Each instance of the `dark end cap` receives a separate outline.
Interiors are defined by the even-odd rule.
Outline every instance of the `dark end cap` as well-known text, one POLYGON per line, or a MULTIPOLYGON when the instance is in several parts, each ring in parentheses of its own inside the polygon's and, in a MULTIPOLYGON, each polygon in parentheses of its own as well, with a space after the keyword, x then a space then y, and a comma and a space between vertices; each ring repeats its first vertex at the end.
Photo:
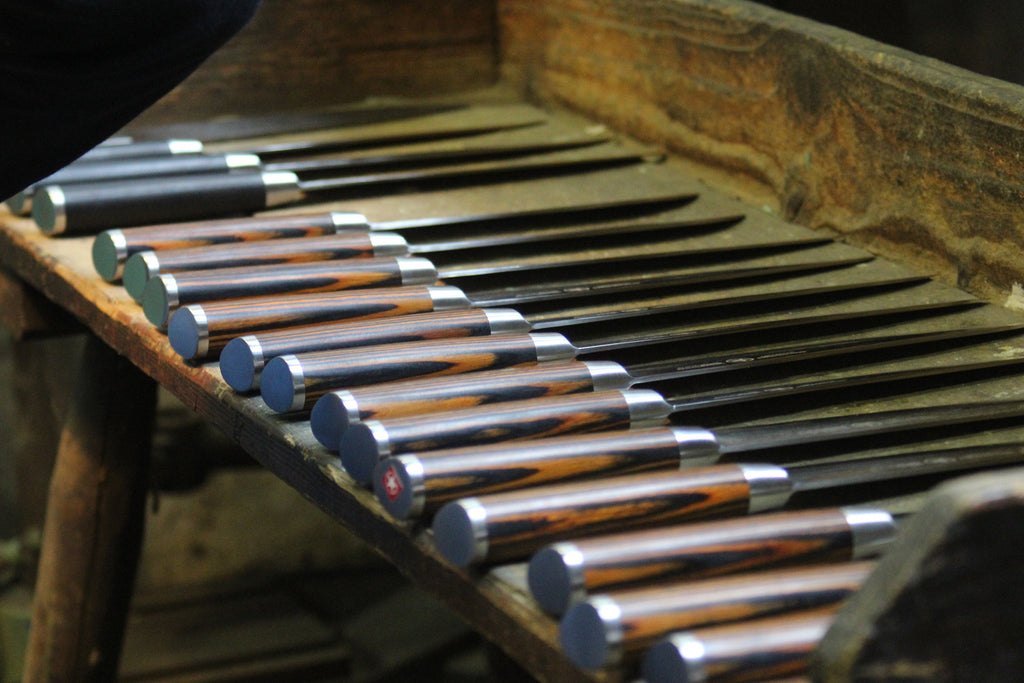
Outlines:
POLYGON ((279 356, 268 362, 263 371, 260 381, 260 390, 262 398, 268 407, 277 412, 281 413, 293 411, 301 407, 302 397, 297 395, 296 386, 304 386, 304 381, 301 370, 301 363, 293 356, 279 356))
POLYGON ((586 670, 596 670, 614 662, 613 650, 609 642, 608 625, 601 613, 604 606, 591 600, 572 606, 560 621, 559 632, 562 648, 567 657, 578 666, 586 670))
POLYGON ((142 303, 147 282, 157 274, 159 267, 156 260, 157 268, 153 267, 156 252, 138 252, 127 258, 124 263, 122 282, 125 289, 135 301, 142 303))
POLYGON ((375 470, 379 462, 390 454, 386 428, 377 421, 368 421, 353 425, 342 433, 339 442, 339 453, 342 464, 351 477, 361 484, 368 485, 372 483, 375 470))
POLYGON ((579 557, 579 551, 570 544, 559 543, 542 549, 533 555, 528 565, 528 585, 531 593, 540 606, 548 612, 557 615, 563 614, 575 600, 581 589, 575 577, 573 552, 579 557))
POLYGON ((199 354, 201 337, 199 324, 190 306, 176 310, 168 322, 167 331, 168 339, 173 349, 183 358, 189 360, 196 358, 199 354))
POLYGON ((673 636, 658 642, 649 648, 643 658, 641 665, 643 680, 649 683, 688 683, 702 680, 701 676, 695 674, 692 663, 684 656, 679 641, 673 636))
POLYGON ((167 287, 163 278, 159 277, 148 280, 144 287, 140 302, 146 318, 154 325, 161 329, 166 326, 171 313, 167 287))
POLYGON ((391 514, 399 520, 417 516, 422 508, 422 476, 417 476, 422 470, 422 465, 416 456, 406 455, 384 459, 375 468, 373 479, 374 492, 381 504, 391 514))
POLYGON ((123 237, 118 229, 117 231, 104 231, 95 237, 91 249, 92 262, 97 273, 107 282, 114 282, 121 278, 125 251, 123 245, 123 237))
POLYGON ((483 509, 475 499, 463 499, 450 502, 441 507, 435 516, 432 525, 432 529, 435 545, 443 557, 454 565, 465 567, 485 559, 486 547, 481 545, 481 537, 485 545, 484 527, 486 520, 479 514, 483 509))
POLYGON ((350 392, 344 391, 334 391, 326 394, 318 399, 312 409, 310 416, 311 428, 316 439, 327 448, 332 451, 338 451, 342 435, 347 431, 350 425, 344 394, 351 396, 350 392))
POLYGON ((12 214, 19 216, 28 214, 31 210, 31 200, 32 190, 26 189, 5 200, 6 205, 12 214))
MULTIPOLYGON (((239 392, 247 392, 257 388, 258 382, 258 371, 262 370, 263 358, 258 339, 252 336, 234 338, 226 344, 219 357, 219 367, 223 378, 230 387, 239 392)), ((179 313, 177 311, 172 318, 172 323, 179 313)))
POLYGON ((34 194, 32 204, 32 218, 41 231, 47 234, 62 234, 66 228, 66 218, 64 193, 57 185, 39 188, 34 194))

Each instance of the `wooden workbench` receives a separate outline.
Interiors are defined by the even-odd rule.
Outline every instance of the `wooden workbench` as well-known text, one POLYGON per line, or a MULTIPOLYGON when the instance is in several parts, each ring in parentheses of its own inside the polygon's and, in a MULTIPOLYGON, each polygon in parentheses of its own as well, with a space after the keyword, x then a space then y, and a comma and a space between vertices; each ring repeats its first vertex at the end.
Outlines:
MULTIPOLYGON (((843 33, 742 3, 685 1, 497 2, 502 86, 483 99, 533 97, 547 107, 568 107, 648 143, 663 145, 681 155, 678 162, 643 171, 642 184, 629 168, 582 191, 571 184, 499 186, 484 195, 468 190, 415 194, 398 201, 373 199, 350 205, 375 220, 523 206, 645 188, 653 193, 701 179, 720 191, 745 199, 744 210, 779 231, 804 230, 786 220, 838 233, 1001 304, 1024 269, 1002 246, 1020 243, 1021 190, 1014 176, 1016 153, 1024 144, 1024 108, 1019 89, 980 78, 973 90, 962 86, 965 74, 843 33), (758 126, 736 125, 735 120, 756 110, 758 126), (927 126, 905 114, 926 112, 927 126)), ((522 565, 465 573, 442 561, 422 528, 390 520, 369 493, 351 483, 332 455, 316 444, 305 421, 277 418, 256 397, 235 395, 221 380, 214 366, 183 363, 122 290, 102 282, 91 269, 88 238, 49 239, 27 222, 4 214, 0 219, 0 261, 17 307, 4 307, 17 329, 46 328, 56 317, 35 305, 41 299, 58 305, 91 335, 71 417, 65 426, 51 496, 29 666, 32 680, 68 680, 86 670, 101 678, 113 673, 141 525, 154 386, 162 385, 244 447, 254 458, 373 546, 420 586, 440 596, 470 623, 544 680, 588 679, 558 653, 555 622, 539 612, 522 590, 522 565)), ((446 37, 435 19, 421 49, 444 69, 417 92, 449 93, 493 79, 495 39, 484 30, 495 14, 466 11, 455 52, 437 47, 446 37)), ((192 93, 220 93, 211 85, 259 50, 238 42, 150 114, 149 123, 160 123, 192 93)), ((342 99, 371 89, 373 69, 365 67, 352 90, 334 92, 342 99)), ((412 62, 407 53, 390 53, 396 69, 412 62)), ((269 26, 258 22, 251 39, 256 47, 269 26)), ((192 110, 197 116, 220 113, 213 104, 192 110)), ((272 109, 275 101, 244 102, 258 109, 272 109)), ((994 320, 1013 317, 992 307, 994 320)), ((315 13, 317 2, 307 2, 301 11, 315 13)), ((284 3, 265 3, 281 16, 284 3)), ((406 38, 418 27, 407 21, 406 38)), ((390 95, 402 88, 388 81, 390 95)), ((265 58, 259 68, 273 73, 265 58)))

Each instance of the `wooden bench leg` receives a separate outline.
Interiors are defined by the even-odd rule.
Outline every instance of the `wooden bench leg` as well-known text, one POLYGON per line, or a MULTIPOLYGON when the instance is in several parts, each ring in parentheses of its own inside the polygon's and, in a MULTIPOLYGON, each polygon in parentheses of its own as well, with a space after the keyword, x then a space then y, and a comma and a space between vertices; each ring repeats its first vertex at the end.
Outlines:
POLYGON ((142 538, 156 388, 153 381, 94 337, 87 343, 70 413, 62 433, 49 491, 24 681, 111 681, 116 678, 119 656, 142 538))

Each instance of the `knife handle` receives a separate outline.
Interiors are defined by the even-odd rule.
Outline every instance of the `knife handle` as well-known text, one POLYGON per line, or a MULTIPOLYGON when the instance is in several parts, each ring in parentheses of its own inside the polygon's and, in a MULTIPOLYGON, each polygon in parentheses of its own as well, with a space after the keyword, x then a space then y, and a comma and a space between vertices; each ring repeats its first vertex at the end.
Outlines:
POLYGON ((33 197, 32 217, 43 233, 73 235, 92 234, 108 228, 192 220, 205 217, 252 213, 274 205, 299 200, 303 196, 294 173, 240 173, 221 175, 211 174, 101 183, 88 183, 63 186, 54 185, 42 187, 33 197))
POLYGON ((590 670, 635 662, 644 651, 672 632, 732 622, 746 621, 809 609, 833 607, 839 604, 860 588, 874 567, 872 561, 784 569, 614 592, 597 595, 572 607, 561 620, 559 629, 562 648, 568 658, 583 669, 590 670))
POLYGON ((136 140, 115 144, 100 144, 86 152, 72 164, 81 164, 101 162, 106 163, 119 160, 202 154, 204 147, 200 140, 186 139, 168 139, 164 140, 136 140))
POLYGON ((385 421, 371 420, 352 425, 341 437, 339 450, 342 463, 348 473, 360 483, 370 484, 378 462, 388 456, 512 440, 535 439, 562 435, 624 428, 636 424, 665 418, 670 410, 660 394, 649 390, 614 391, 578 394, 505 403, 385 421))
POLYGON ((577 434, 519 442, 509 444, 504 442, 394 456, 381 461, 375 471, 372 482, 378 499, 389 513, 400 519, 431 515, 445 503, 459 498, 572 481, 580 479, 679 467, 679 448, 674 431, 663 428, 620 430, 590 434, 577 434))
POLYGON ((335 391, 325 394, 315 404, 311 418, 314 434, 322 433, 324 438, 316 437, 331 450, 337 449, 341 434, 352 424, 371 419, 391 419, 500 403, 578 393, 627 388, 632 379, 622 366, 611 362, 540 364, 535 366, 476 372, 463 375, 393 382, 335 391))
POLYGON ((168 337, 173 349, 185 359, 201 359, 218 352, 233 338, 257 332, 346 320, 350 321, 386 318, 415 313, 469 308, 470 301, 458 288, 446 286, 413 286, 332 292, 319 294, 271 296, 189 305, 175 311, 168 324, 168 337))
POLYGON ((730 624, 712 626, 671 634, 651 647, 642 662, 643 680, 649 683, 674 683, 678 681, 705 681, 709 683, 745 683, 751 681, 790 679, 800 680, 808 671, 810 658, 833 622, 840 605, 836 605, 786 615, 730 624))
POLYGON ((702 522, 554 543, 535 553, 529 563, 528 582, 532 595, 544 609, 560 615, 571 605, 599 591, 660 583, 693 580, 798 564, 833 563, 874 556, 895 538, 896 525, 888 511, 863 508, 827 508, 815 510, 771 513, 749 517, 702 522))
POLYGON ((571 358, 576 351, 563 336, 555 334, 509 334, 496 336, 436 340, 383 345, 358 349, 343 349, 277 357, 266 364, 261 382, 261 393, 268 406, 279 412, 309 409, 322 395, 333 390, 415 377, 432 377, 528 364, 550 360, 571 358))
POLYGON ((457 566, 526 558, 549 543, 645 527, 652 527, 703 519, 744 515, 750 510, 751 483, 741 465, 720 465, 679 471, 636 474, 582 482, 555 485, 460 499, 446 504, 436 514, 432 525, 435 543, 443 556, 457 566))
POLYGON ((120 278, 126 260, 136 253, 148 251, 173 250, 221 244, 329 235, 351 230, 370 230, 370 225, 364 215, 346 212, 248 217, 150 225, 131 228, 105 230, 97 235, 92 244, 92 260, 97 272, 107 281, 115 281, 120 278))
POLYGON ((193 154, 158 157, 125 159, 101 163, 73 164, 58 171, 36 184, 36 186, 57 185, 65 186, 75 184, 120 181, 131 181, 136 179, 200 174, 223 174, 233 172, 254 172, 260 167, 260 159, 254 154, 193 154))

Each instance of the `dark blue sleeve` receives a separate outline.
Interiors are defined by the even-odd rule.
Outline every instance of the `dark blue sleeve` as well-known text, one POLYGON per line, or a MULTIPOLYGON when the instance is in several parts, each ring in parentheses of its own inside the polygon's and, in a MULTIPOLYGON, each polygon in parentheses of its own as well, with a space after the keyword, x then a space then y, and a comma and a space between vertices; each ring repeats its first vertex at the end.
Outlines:
POLYGON ((257 8, 259 0, 0 0, 0 201, 63 166, 114 133, 182 81, 210 55, 245 25, 257 8))

